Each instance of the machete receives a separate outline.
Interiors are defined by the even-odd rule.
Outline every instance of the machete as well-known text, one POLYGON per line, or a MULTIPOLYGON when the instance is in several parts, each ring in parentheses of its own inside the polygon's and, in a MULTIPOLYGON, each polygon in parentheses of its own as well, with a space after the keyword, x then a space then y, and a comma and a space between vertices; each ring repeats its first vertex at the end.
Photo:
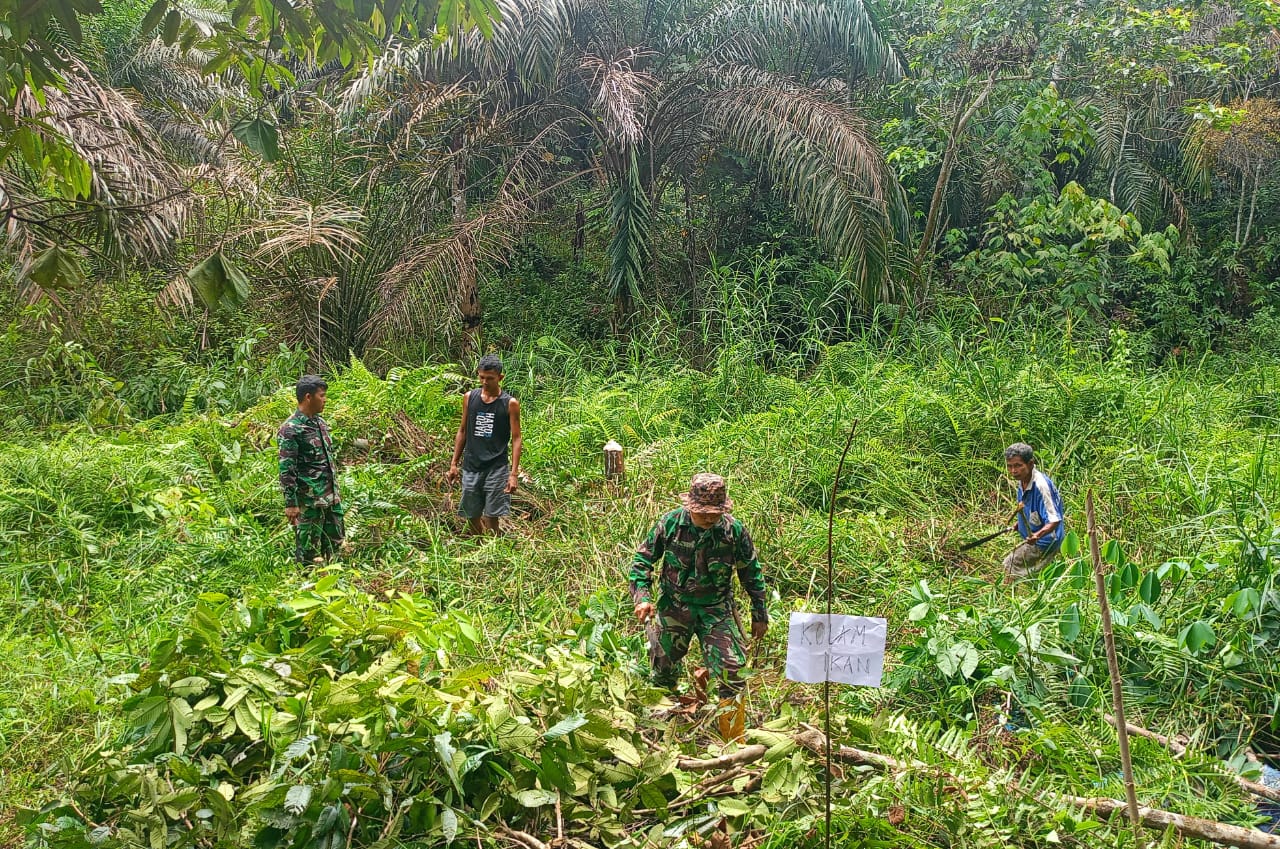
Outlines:
POLYGON ((970 550, 997 538, 1011 531, 1016 530, 1017 525, 1012 525, 1000 529, 983 537, 961 545, 958 550, 962 552, 970 550))

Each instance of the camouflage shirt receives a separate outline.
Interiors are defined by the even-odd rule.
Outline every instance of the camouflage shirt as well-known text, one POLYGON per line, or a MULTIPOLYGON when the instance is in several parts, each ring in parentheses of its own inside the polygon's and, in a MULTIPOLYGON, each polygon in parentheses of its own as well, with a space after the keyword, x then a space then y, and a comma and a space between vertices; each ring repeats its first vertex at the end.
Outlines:
POLYGON ((753 621, 767 620, 765 583, 753 541, 740 521, 727 514, 714 526, 705 530, 696 527, 686 509, 678 508, 662 516, 634 555, 630 571, 630 589, 635 604, 652 601, 653 570, 660 562, 659 587, 662 595, 681 603, 710 604, 732 599, 732 577, 735 567, 743 587, 750 597, 753 621))
POLYGON ((286 507, 332 506, 340 502, 332 455, 332 444, 327 424, 320 416, 308 417, 298 410, 278 430, 279 466, 279 479, 286 507))

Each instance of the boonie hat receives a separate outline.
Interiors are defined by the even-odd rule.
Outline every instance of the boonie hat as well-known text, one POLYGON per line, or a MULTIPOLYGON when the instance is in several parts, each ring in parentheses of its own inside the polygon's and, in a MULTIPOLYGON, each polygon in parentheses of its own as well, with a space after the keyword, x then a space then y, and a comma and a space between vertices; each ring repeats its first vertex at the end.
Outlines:
POLYGON ((685 508, 691 512, 700 513, 726 513, 733 507, 733 501, 727 497, 727 485, 723 476, 707 473, 700 473, 693 476, 689 490, 679 496, 685 508))

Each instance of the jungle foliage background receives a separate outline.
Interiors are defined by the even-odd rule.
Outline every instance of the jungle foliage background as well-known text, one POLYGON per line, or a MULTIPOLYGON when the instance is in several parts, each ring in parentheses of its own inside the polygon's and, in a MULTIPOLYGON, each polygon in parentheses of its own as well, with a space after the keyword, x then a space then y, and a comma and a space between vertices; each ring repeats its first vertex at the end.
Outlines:
POLYGON ((1191 744, 1185 757, 1137 740, 1138 794, 1149 805, 1250 826, 1260 817, 1236 782, 1277 758, 1280 502, 1280 7, 1269 0, 1205 3, 743 0, 739 2, 131 0, 1 0, 2 96, 0 366, 0 841, 72 846, 511 844, 513 831, 596 846, 819 846, 820 768, 791 735, 822 715, 813 691, 780 678, 786 613, 820 605, 828 510, 835 507, 838 608, 890 618, 891 648, 884 688, 839 692, 832 722, 840 740, 928 766, 909 776, 846 770, 836 783, 843 846, 1122 846, 1132 835, 1063 801, 1064 795, 1122 797, 1096 601, 1079 541, 1086 490, 1097 495, 1131 719, 1191 744), (757 650, 749 719, 766 759, 709 788, 678 761, 721 752, 705 724, 662 721, 621 582, 629 549, 695 470, 723 471, 764 555, 775 628, 757 650), (462 389, 483 351, 499 352, 526 413, 526 477, 506 539, 463 542, 444 477, 462 389), (324 570, 294 566, 275 488, 273 434, 303 370, 328 375, 351 546, 324 570), (1029 440, 1063 489, 1076 541, 1053 569, 1016 587, 1000 583, 997 546, 960 557, 955 544, 998 525, 1010 509, 1000 449, 1029 440), (628 446, 628 484, 605 487, 598 452, 608 438, 628 446), (859 428, 845 477, 831 502, 839 446, 855 418, 859 428))

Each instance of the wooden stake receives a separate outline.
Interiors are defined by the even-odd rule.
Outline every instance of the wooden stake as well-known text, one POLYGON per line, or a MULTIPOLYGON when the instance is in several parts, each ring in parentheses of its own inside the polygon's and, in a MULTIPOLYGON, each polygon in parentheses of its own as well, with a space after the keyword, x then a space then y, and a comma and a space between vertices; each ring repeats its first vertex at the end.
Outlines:
POLYGON ((1098 540, 1093 494, 1091 490, 1086 495, 1087 529, 1090 551, 1100 609, 1104 640, 1112 692, 1113 710, 1119 745, 1129 819, 1133 829, 1135 845, 1141 849, 1144 845, 1142 829, 1143 820, 1138 804, 1123 703, 1122 680, 1118 662, 1103 569, 1098 540))
POLYGON ((616 486, 622 484, 625 476, 624 451, 622 445, 611 439, 603 448, 604 462, 604 475, 607 482, 616 486))

